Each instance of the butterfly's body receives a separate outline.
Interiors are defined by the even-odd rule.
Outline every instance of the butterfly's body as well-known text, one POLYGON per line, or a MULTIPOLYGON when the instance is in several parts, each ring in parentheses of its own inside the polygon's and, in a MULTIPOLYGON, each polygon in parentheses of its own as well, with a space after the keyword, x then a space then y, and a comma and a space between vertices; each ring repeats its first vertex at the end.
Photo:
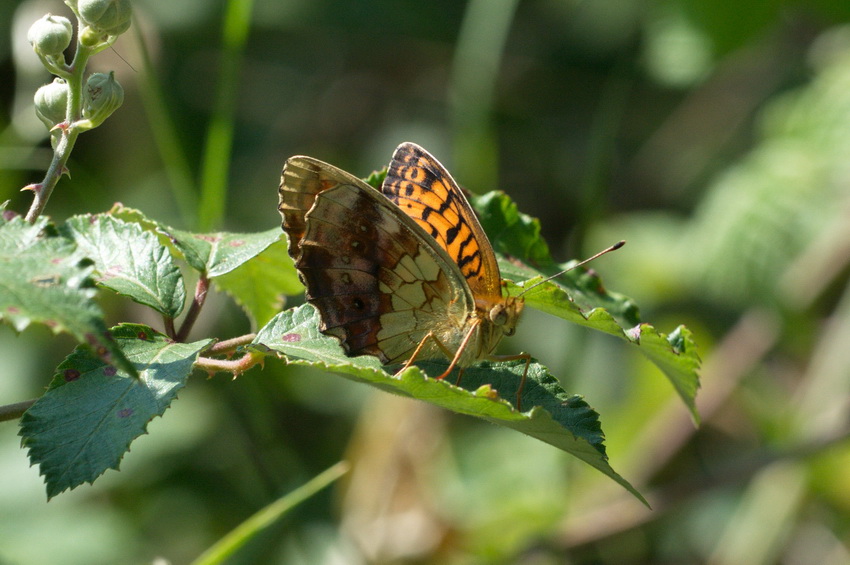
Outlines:
POLYGON ((289 158, 282 174, 279 208, 289 240, 289 250, 306 289, 306 299, 320 311, 322 332, 339 338, 348 355, 372 354, 388 364, 447 357, 451 362, 442 379, 456 366, 463 368, 490 356, 504 335, 512 335, 523 306, 521 299, 502 295, 501 277, 494 252, 461 190, 435 158, 416 145, 407 142, 396 149, 381 193, 340 169, 306 156, 289 158))

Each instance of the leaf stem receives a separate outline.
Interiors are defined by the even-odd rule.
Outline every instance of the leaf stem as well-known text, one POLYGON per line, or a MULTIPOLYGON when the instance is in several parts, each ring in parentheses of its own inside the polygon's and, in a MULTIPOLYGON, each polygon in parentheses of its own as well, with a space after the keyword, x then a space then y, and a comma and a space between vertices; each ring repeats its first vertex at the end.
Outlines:
POLYGON ((165 315, 163 315, 163 320, 165 332, 168 337, 177 341, 176 337, 177 333, 175 326, 175 321, 173 317, 165 315))
POLYGON ((189 310, 176 336, 176 341, 183 342, 187 339, 192 327, 196 321, 205 301, 209 288, 209 278, 202 274, 197 283, 194 298, 189 310))
POLYGON ((249 351, 237 360, 230 360, 214 359, 206 357, 199 357, 193 367, 204 370, 210 373, 225 372, 231 373, 236 377, 257 365, 262 363, 265 357, 261 352, 249 351))
POLYGON ((215 343, 206 351, 203 353, 217 355, 228 354, 234 352, 239 346, 246 345, 252 342, 257 335, 253 333, 237 337, 215 343))
POLYGON ((24 412, 28 409, 35 403, 37 399, 33 399, 24 401, 7 405, 0 405, 0 421, 6 421, 18 419, 22 416, 24 412))
POLYGON ((67 81, 71 76, 71 69, 65 64, 63 59, 61 66, 55 57, 48 58, 36 50, 36 54, 46 69, 55 75, 66 80, 67 81))

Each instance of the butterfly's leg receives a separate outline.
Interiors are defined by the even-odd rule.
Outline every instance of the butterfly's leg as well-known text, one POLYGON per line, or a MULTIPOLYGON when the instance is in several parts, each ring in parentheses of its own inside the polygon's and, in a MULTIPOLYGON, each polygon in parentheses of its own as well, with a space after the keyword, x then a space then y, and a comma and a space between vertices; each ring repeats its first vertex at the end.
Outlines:
MULTIPOLYGON (((476 320, 471 326, 464 337, 457 350, 453 355, 437 340, 438 344, 451 360, 451 361, 446 371, 436 379, 441 380, 448 376, 458 363, 464 350, 467 346, 481 321, 476 320)), ((459 375, 457 383, 459 383, 461 374, 459 375)))
POLYGON ((433 332, 430 332, 424 336, 424 337, 417 346, 413 353, 410 357, 396 374, 401 373, 412 365, 415 361, 421 352, 423 348, 429 339, 434 339, 436 343, 442 346, 440 343, 433 334, 433 332))
POLYGON ((464 368, 460 368, 459 371, 457 379, 456 378, 455 386, 460 386, 460 382, 464 371, 464 368))
POLYGON ((488 356, 488 359, 494 361, 502 361, 525 360, 525 366, 516 395, 516 406, 518 411, 522 411, 521 404, 521 397, 526 380, 526 376, 530 365, 531 356, 527 353, 519 353, 521 354, 509 355, 492 355, 488 356))
MULTIPOLYGON (((428 340, 433 340, 435 344, 439 347, 442 352, 448 359, 452 359, 454 355, 432 332, 428 332, 417 346, 413 353, 410 357, 396 374, 397 374, 405 370, 413 364, 420 354, 428 340)), ((444 378, 449 373, 446 373, 436 378, 439 380, 444 378)), ((450 367, 449 372, 452 371, 450 367)))

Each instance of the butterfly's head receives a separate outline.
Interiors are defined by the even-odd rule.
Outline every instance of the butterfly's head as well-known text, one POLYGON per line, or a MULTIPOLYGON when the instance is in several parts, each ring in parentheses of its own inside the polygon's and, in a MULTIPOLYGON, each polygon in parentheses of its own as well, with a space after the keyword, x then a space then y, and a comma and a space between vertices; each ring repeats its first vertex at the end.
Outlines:
POLYGON ((488 315, 491 322, 497 327, 501 328, 503 336, 511 336, 514 334, 520 315, 524 306, 524 301, 515 297, 509 296, 500 301, 495 303, 490 309, 488 315))

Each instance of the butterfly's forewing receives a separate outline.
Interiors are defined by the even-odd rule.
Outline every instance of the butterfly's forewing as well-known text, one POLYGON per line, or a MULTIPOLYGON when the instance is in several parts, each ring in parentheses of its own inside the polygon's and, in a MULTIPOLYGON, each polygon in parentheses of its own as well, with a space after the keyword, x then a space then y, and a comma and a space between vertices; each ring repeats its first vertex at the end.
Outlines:
POLYGON ((414 143, 407 142, 398 146, 392 158, 382 190, 385 195, 437 241, 459 267, 475 298, 501 299, 501 278, 495 254, 477 218, 462 191, 444 167, 429 153, 414 143))
POLYGON ((473 301, 460 272, 445 252, 410 219, 377 191, 355 177, 335 167, 309 157, 294 157, 288 160, 283 172, 279 207, 284 220, 283 226, 290 239, 290 252, 307 290, 307 300, 319 309, 323 332, 338 337, 349 354, 373 354, 386 363, 405 361, 434 325, 445 324, 447 319, 463 323, 474 308, 473 301))

